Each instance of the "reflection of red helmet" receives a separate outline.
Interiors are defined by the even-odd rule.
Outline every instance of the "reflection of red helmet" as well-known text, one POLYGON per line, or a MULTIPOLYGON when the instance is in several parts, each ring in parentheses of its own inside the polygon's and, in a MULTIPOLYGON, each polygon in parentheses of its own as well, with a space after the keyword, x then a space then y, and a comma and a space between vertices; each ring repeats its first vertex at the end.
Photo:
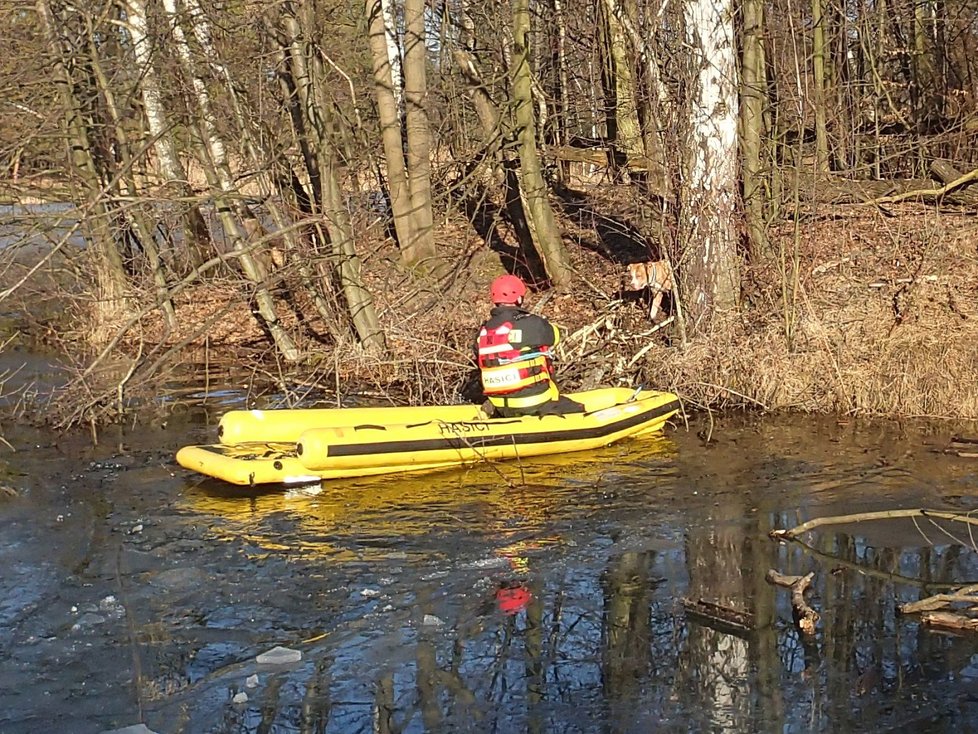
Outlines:
POLYGON ((498 277, 491 283, 491 299, 494 304, 516 304, 518 300, 524 296, 527 291, 526 286, 520 278, 514 275, 509 274, 498 277))
POLYGON ((521 584, 516 586, 499 588, 496 593, 496 598, 500 611, 507 615, 515 615, 526 607, 532 599, 532 593, 523 585, 521 584))

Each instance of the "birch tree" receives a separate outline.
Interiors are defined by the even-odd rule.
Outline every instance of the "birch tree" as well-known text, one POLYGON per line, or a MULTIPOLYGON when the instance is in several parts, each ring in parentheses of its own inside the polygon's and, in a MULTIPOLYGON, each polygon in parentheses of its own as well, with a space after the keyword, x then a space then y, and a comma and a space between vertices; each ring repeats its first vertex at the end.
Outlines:
MULTIPOLYGON (((125 11, 125 26, 130 36, 138 81, 139 92, 148 129, 156 159, 165 187, 178 197, 187 201, 192 199, 187 173, 180 156, 172 125, 164 108, 161 78, 155 65, 145 0, 123 0, 125 11)), ((201 264, 209 256, 210 235, 199 207, 195 204, 189 204, 183 216, 182 239, 190 255, 190 267, 201 264)))
POLYGON ((121 168, 109 184, 119 198, 113 207, 117 220, 135 239, 146 260, 156 287, 157 302, 161 309, 166 326, 171 329, 177 327, 174 306, 169 296, 167 279, 155 237, 156 226, 147 214, 149 207, 141 199, 144 192, 137 184, 134 172, 135 161, 123 120, 123 113, 116 98, 116 93, 103 64, 100 38, 112 38, 113 34, 96 25, 91 15, 84 17, 89 54, 89 65, 95 85, 100 94, 107 118, 105 122, 115 143, 115 155, 121 168))
POLYGON ((738 93, 736 47, 734 42, 733 7, 730 0, 686 0, 684 11, 693 72, 689 103, 689 144, 681 199, 684 252, 683 261, 687 289, 686 304, 689 323, 693 331, 703 328, 715 312, 735 309, 738 303, 740 284, 739 275, 737 209, 738 192, 737 157, 738 93))
POLYGON ((424 102, 426 92, 424 26, 423 3, 411 0, 405 44, 411 55, 404 58, 405 87, 410 87, 410 97, 405 93, 405 114, 408 119, 406 147, 409 158, 405 160, 405 140, 402 134, 398 100, 394 90, 394 80, 383 5, 381 0, 366 0, 365 8, 372 61, 372 71, 394 226, 403 262, 414 266, 434 257, 435 249, 433 236, 430 191, 430 140, 424 102))
MULTIPOLYGON (((260 261, 245 246, 247 236, 240 223, 235 217, 233 200, 235 193, 224 141, 219 133, 209 90, 182 27, 183 20, 178 12, 175 0, 162 0, 171 25, 171 40, 179 60, 192 85, 193 96, 190 101, 197 114, 197 123, 202 149, 200 159, 204 162, 209 184, 213 191, 220 221, 232 243, 238 260, 247 279, 254 284, 256 311, 272 338, 280 354, 288 361, 297 361, 300 355, 295 343, 280 323, 272 297, 264 283, 268 275, 260 261)), ((202 52, 206 56, 213 51, 205 47, 202 52)))
POLYGON ((387 56, 391 77, 391 90, 400 119, 403 114, 403 103, 404 81, 400 50, 401 46, 397 12, 395 0, 381 0, 387 56))

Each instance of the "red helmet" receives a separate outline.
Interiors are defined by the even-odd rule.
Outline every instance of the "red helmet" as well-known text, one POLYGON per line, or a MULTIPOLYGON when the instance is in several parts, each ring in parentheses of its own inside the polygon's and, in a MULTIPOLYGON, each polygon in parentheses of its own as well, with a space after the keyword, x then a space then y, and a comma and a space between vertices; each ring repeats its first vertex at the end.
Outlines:
POLYGON ((527 290, 526 286, 520 278, 514 275, 506 274, 495 279, 491 285, 491 299, 494 304, 515 304, 526 294, 527 290))

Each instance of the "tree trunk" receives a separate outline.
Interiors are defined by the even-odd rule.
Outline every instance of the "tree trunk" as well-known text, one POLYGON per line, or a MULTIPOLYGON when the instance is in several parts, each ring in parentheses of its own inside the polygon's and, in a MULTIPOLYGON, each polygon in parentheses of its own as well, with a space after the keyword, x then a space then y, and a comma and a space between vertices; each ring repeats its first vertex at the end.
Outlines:
POLYGON ((667 146, 661 131, 668 129, 673 107, 672 96, 662 77, 657 59, 651 48, 618 0, 603 0, 603 6, 608 14, 615 19, 630 41, 633 55, 639 59, 642 83, 647 93, 643 94, 639 118, 645 155, 652 163, 649 173, 657 190, 669 191, 671 187, 670 167, 667 162, 667 146))
POLYGON ((84 185, 92 214, 87 217, 86 225, 94 259, 97 317, 100 322, 113 320, 127 308, 128 279, 122 257, 110 226, 110 214, 104 200, 103 186, 90 140, 90 135, 69 63, 73 63, 74 55, 64 44, 61 35, 63 19, 60 9, 56 10, 48 0, 37 0, 35 8, 56 70, 56 82, 62 106, 62 111, 70 154, 71 167, 84 185))
MULTIPOLYGON (((558 86, 555 103, 556 118, 555 125, 555 141, 558 146, 567 145, 571 136, 568 117, 571 110, 569 98, 570 93, 567 54, 567 26, 563 6, 563 0, 553 0, 554 21, 556 25, 556 37, 555 62, 557 69, 557 82, 558 86)), ((563 164, 560 168, 562 180, 566 179, 567 166, 563 164)))
POLYGON ((826 78, 825 67, 827 48, 825 28, 825 19, 821 0, 812 0, 813 46, 813 99, 815 126, 816 169, 820 172, 827 172, 829 168, 829 152, 827 126, 826 93, 826 78))
POLYGON ((414 249, 419 242, 415 235, 410 183, 403 151, 404 142, 401 131, 401 123, 398 104, 394 92, 382 4, 381 0, 366 0, 365 5, 369 39, 373 63, 373 79, 386 166, 388 188, 397 239, 400 247, 402 260, 411 265, 422 259, 423 255, 414 249))
MULTIPOLYGON (((637 111, 636 101, 635 76, 633 64, 634 55, 622 22, 614 13, 606 12, 602 14, 605 21, 607 40, 608 66, 610 73, 610 94, 612 98, 616 132, 614 141, 617 148, 629 155, 642 155, 642 138, 637 111)), ((615 3, 617 15, 632 18, 628 8, 624 6, 624 0, 615 3)))
POLYGON ((401 61, 400 38, 395 0, 381 0, 383 18, 385 33, 385 41, 391 77, 391 89, 398 112, 399 121, 403 114, 403 99, 404 85, 403 66, 401 61))
POLYGON ((156 288, 157 300, 167 327, 172 330, 177 325, 174 306, 168 294, 167 278, 154 235, 155 227, 147 221, 140 198, 142 193, 137 186, 133 172, 134 161, 123 125, 122 116, 117 105, 114 91, 104 71, 100 57, 100 51, 96 38, 96 32, 91 23, 91 18, 86 18, 90 60, 94 79, 100 91, 111 123, 111 127, 122 169, 116 177, 115 187, 121 199, 129 201, 128 207, 114 206, 118 219, 130 229, 145 255, 156 288))
POLYGON ((258 313, 279 352, 286 361, 297 361, 300 356, 298 348, 279 322, 272 297, 264 284, 267 277, 264 267, 244 247, 246 236, 234 213, 233 202, 234 187, 228 164, 225 145, 217 130, 216 120, 206 83, 197 69, 177 12, 175 0, 163 0, 163 5, 171 23, 171 37, 180 63, 191 80, 194 96, 192 101, 196 103, 201 141, 204 148, 202 160, 214 193, 219 218, 236 251, 238 260, 245 275, 255 286, 255 301, 258 313))
MULTIPOLYGON (((361 262, 355 246, 355 238, 338 176, 336 154, 327 132, 335 124, 329 118, 334 102, 325 96, 328 88, 326 73, 318 56, 311 52, 308 56, 293 57, 301 73, 308 75, 309 81, 307 85, 313 97, 307 103, 318 112, 318 122, 307 130, 317 136, 312 147, 318 151, 318 168, 320 173, 322 210, 328 224, 329 238, 332 245, 336 276, 358 338, 367 349, 379 354, 387 352, 385 335, 370 294, 364 285, 361 276, 361 262)), ((290 26, 291 33, 299 33, 306 42, 300 45, 306 49, 311 48, 309 41, 314 35, 313 21, 309 13, 303 13, 301 27, 290 26)), ((295 54, 300 44, 293 43, 289 46, 295 54)), ((286 16, 286 27, 295 20, 286 16)))
POLYGON ((546 184, 543 177, 536 145, 535 123, 532 102, 532 86, 529 50, 530 18, 528 0, 514 0, 513 20, 514 45, 511 72, 511 81, 521 165, 521 191, 533 238, 549 279, 558 288, 566 286, 570 281, 572 273, 549 200, 546 184))
POLYGON ((425 27, 425 0, 404 0, 405 20, 404 93, 407 145, 407 165, 412 217, 411 231, 413 240, 407 250, 411 253, 410 264, 421 264, 435 256, 430 169, 430 125, 425 107, 427 91, 425 27))
POLYGON ((768 183, 764 170, 766 161, 765 142, 764 110, 767 105, 767 83, 764 65, 764 10, 763 0, 744 0, 743 11, 741 122, 741 137, 743 193, 751 253, 755 255, 767 255, 769 248, 767 237, 767 217, 768 183))
POLYGON ((737 250, 737 125, 738 119, 737 70, 731 0, 688 0, 684 6, 689 46, 693 55, 695 76, 690 93, 688 161, 683 190, 681 194, 686 253, 683 259, 688 294, 685 300, 689 326, 693 332, 702 331, 715 312, 735 309, 738 303, 740 283, 737 250))
MULTIPOLYGON (((130 34, 137 73, 138 83, 148 129, 159 168, 166 186, 176 197, 190 201, 192 197, 186 170, 180 158, 173 132, 164 109, 159 75, 153 62, 145 0, 123 0, 126 13, 126 27, 130 34)), ((196 204, 188 204, 183 216, 182 235, 183 244, 189 255, 189 268, 200 266, 210 255, 211 245, 210 234, 200 209, 196 204)))
POLYGON ((484 131, 488 155, 493 161, 493 176, 503 192, 506 216, 518 239, 521 249, 534 262, 538 261, 526 214, 520 194, 519 180, 514 162, 503 149, 506 136, 499 111, 483 83, 473 55, 467 51, 456 50, 453 55, 469 86, 470 95, 484 131))

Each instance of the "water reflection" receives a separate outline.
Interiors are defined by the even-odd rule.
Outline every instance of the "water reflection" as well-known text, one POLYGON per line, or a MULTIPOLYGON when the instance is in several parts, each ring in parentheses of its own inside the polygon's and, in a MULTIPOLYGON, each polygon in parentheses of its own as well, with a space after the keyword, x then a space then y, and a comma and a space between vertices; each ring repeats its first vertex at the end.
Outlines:
POLYGON ((221 538, 247 538, 256 548, 289 548, 292 553, 366 559, 375 554, 388 555, 392 544, 405 546, 416 541, 428 553, 427 542, 436 539, 441 527, 499 544, 498 553, 518 563, 522 551, 548 541, 537 536, 545 531, 548 520, 563 507, 576 506, 586 512, 601 512, 632 463, 657 461, 664 468, 676 445, 666 436, 623 443, 598 451, 468 467, 455 470, 333 482, 287 490, 244 490, 205 479, 188 487, 178 506, 203 516, 213 516, 212 531, 221 538))
POLYGON ((819 515, 901 507, 959 507, 976 495, 976 465, 921 450, 921 435, 891 424, 849 425, 806 419, 729 421, 710 445, 681 430, 658 442, 621 442, 600 452, 422 475, 327 484, 315 492, 243 492, 198 481, 172 467, 172 449, 186 442, 187 426, 123 433, 97 456, 60 444, 16 469, 32 477, 28 492, 0 508, 0 621, 4 684, 0 693, 0 732, 97 732, 141 721, 163 732, 648 732, 968 731, 978 727, 974 690, 978 669, 976 639, 935 633, 896 613, 896 604, 978 576, 967 532, 955 536, 897 525, 826 527, 796 543, 775 543, 767 531, 819 515), (823 616, 815 639, 802 639, 793 625, 788 592, 764 582, 770 568, 789 574, 816 573, 810 600, 823 616), (742 610, 755 621, 751 630, 737 634, 683 613, 683 598, 701 598, 742 610), (303 652, 300 663, 279 668, 259 667, 254 656, 278 644, 303 652))

